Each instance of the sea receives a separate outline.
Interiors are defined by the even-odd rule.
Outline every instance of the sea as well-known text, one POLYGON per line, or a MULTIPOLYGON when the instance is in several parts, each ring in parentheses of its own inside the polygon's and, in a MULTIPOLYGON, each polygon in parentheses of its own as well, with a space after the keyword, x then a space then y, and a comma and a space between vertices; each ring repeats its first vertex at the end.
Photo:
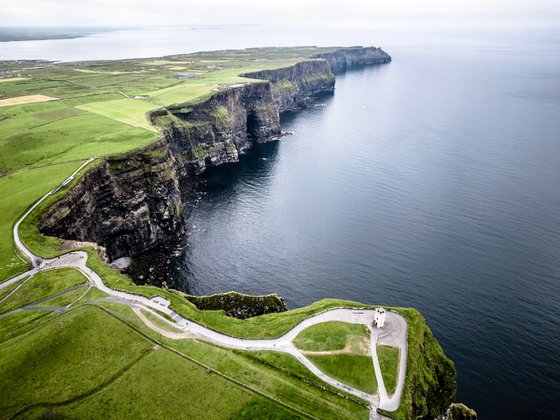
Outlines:
POLYGON ((337 76, 335 94, 320 97, 309 107, 282 115, 282 129, 292 133, 279 141, 255 146, 236 164, 214 169, 201 176, 186 212, 189 233, 169 255, 165 270, 170 285, 193 294, 208 294, 233 290, 252 294, 279 293, 290 308, 301 307, 322 298, 334 297, 374 304, 418 308, 458 372, 458 400, 477 410, 480 419, 550 419, 559 418, 560 380, 560 31, 555 28, 512 28, 444 29, 338 28, 234 25, 160 28, 109 32, 73 39, 0 43, 0 59, 43 59, 61 61, 147 57, 207 50, 264 46, 327 45, 373 45, 383 47, 394 59, 390 64, 356 69, 337 76))

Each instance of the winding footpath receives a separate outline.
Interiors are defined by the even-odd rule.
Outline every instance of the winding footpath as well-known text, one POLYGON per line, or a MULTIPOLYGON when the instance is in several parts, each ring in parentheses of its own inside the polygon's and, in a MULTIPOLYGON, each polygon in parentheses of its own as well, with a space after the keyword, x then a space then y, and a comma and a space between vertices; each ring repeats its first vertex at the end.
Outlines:
MULTIPOLYGON (((243 339, 222 334, 183 317, 169 307, 170 301, 163 297, 158 296, 150 298, 109 288, 98 274, 87 266, 87 253, 83 251, 73 251, 52 259, 44 259, 34 254, 24 245, 19 236, 19 227, 23 220, 42 202, 68 184, 74 179, 78 172, 96 158, 90 158, 58 186, 34 203, 15 224, 13 230, 14 242, 17 248, 33 264, 31 269, 0 284, 0 290, 22 281, 14 290, 0 301, 5 300, 34 275, 42 271, 64 268, 78 269, 88 280, 90 287, 95 287, 111 297, 105 299, 130 306, 147 327, 170 339, 200 339, 223 347, 244 350, 267 350, 288 353, 297 359, 320 379, 338 389, 368 402, 371 406, 370 419, 383 419, 377 412, 378 407, 392 412, 399 407, 402 395, 406 374, 408 348, 407 343, 408 327, 405 318, 395 312, 388 311, 385 326, 380 330, 373 325, 374 311, 367 309, 332 309, 305 319, 283 335, 274 339, 243 339), (349 386, 325 374, 319 369, 294 346, 293 341, 300 332, 313 325, 331 321, 336 321, 364 325, 371 331, 371 355, 379 391, 374 396, 349 386), (385 387, 376 350, 379 344, 390 345, 399 348, 399 364, 396 390, 390 397, 385 387), (163 329, 152 322, 144 315, 143 311, 148 311, 170 327, 170 330, 163 329), (158 313, 163 313, 174 321, 170 321, 158 313)), ((37 309, 37 305, 29 307, 37 309)))

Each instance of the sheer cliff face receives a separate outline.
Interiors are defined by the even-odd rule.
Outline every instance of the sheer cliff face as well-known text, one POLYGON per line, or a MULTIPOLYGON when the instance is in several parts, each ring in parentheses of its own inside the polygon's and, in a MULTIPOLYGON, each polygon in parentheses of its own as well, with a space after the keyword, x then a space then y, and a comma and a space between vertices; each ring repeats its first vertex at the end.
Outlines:
POLYGON ((372 47, 352 47, 350 48, 344 48, 334 52, 318 54, 313 57, 317 58, 324 59, 329 63, 331 71, 336 74, 343 72, 353 67, 389 63, 392 57, 380 48, 372 47))
POLYGON ((105 247, 111 260, 126 256, 132 256, 163 245, 184 231, 185 227, 182 217, 183 203, 178 181, 192 174, 199 174, 209 167, 238 161, 240 153, 256 142, 264 142, 276 139, 281 135, 279 112, 303 105, 317 94, 334 91, 334 76, 330 69, 340 69, 344 60, 346 67, 360 63, 360 56, 364 60, 362 64, 377 63, 370 57, 379 55, 379 51, 357 53, 353 49, 341 54, 333 53, 324 59, 307 60, 286 68, 248 73, 245 77, 258 80, 231 86, 218 91, 199 103, 167 107, 150 113, 151 122, 162 130, 164 136, 158 143, 122 158, 111 158, 86 174, 68 195, 43 214, 40 230, 45 234, 72 240, 95 242, 105 247))
POLYGON ((102 164, 87 172, 70 192, 43 215, 40 229, 44 234, 75 240, 85 240, 98 243, 107 248, 107 254, 113 259, 136 254, 160 245, 182 233, 185 227, 182 214, 183 206, 174 160, 163 142, 159 142, 144 150, 131 154, 123 158, 111 158, 102 164))
POLYGON ((244 77, 267 80, 271 81, 271 90, 273 101, 275 106, 280 112, 299 107, 306 104, 312 96, 316 96, 322 93, 331 93, 334 91, 335 79, 328 62, 324 60, 312 60, 301 62, 287 68, 272 70, 266 70, 244 74, 244 77))
POLYGON ((170 107, 154 112, 151 117, 153 123, 162 128, 166 140, 182 165, 181 174, 191 173, 199 174, 209 167, 238 161, 240 153, 251 146, 255 142, 264 142, 276 139, 281 133, 279 113, 288 109, 303 105, 313 96, 321 93, 334 91, 334 77, 324 59, 298 63, 291 67, 244 74, 246 78, 258 79, 262 81, 244 83, 217 92, 207 100, 194 105, 170 107))
POLYGON ((162 128, 166 141, 179 163, 180 174, 201 173, 208 167, 239 161, 239 153, 251 146, 253 141, 267 141, 280 134, 279 110, 274 106, 271 90, 271 83, 264 82, 241 84, 218 92, 206 101, 193 105, 172 107, 156 112, 152 117, 152 122, 162 128))

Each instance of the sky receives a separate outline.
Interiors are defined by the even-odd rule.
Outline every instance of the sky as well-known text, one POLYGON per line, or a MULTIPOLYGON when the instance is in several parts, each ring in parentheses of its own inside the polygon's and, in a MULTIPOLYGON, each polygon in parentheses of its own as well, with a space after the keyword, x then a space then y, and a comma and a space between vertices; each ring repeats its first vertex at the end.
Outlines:
POLYGON ((429 25, 436 21, 452 26, 464 24, 491 25, 554 25, 560 21, 560 0, 338 0, 177 0, 154 1, 150 0, 0 0, 0 27, 24 26, 55 27, 100 27, 104 26, 117 27, 226 24, 268 24, 331 25, 340 26, 367 25, 372 23, 395 25, 413 21, 419 25, 429 25))

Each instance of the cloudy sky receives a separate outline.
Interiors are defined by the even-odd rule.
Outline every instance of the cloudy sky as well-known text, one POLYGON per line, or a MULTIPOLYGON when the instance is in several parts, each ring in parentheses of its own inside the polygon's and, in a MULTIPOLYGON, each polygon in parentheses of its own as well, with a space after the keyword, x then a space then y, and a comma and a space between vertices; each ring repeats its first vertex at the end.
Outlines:
POLYGON ((517 25, 522 24, 537 24, 553 25, 560 21, 560 0, 347 0, 167 0, 163 1, 147 0, 20 0, 16 1, 0 0, 0 26, 113 26, 124 27, 158 25, 284 23, 318 25, 330 24, 339 26, 371 23, 378 21, 414 21, 428 24, 434 20, 446 21, 453 25, 468 21, 472 23, 517 25))

